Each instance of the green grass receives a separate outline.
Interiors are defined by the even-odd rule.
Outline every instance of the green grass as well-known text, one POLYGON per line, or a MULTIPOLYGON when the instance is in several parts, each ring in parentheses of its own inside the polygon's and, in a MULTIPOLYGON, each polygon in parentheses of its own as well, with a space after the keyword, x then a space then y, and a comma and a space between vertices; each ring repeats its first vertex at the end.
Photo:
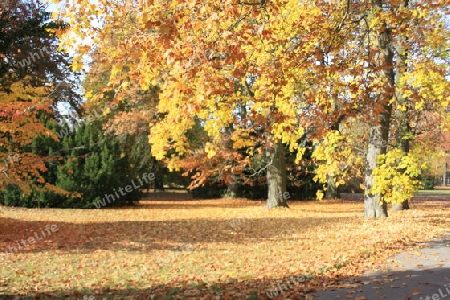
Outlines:
POLYGON ((450 195, 450 189, 436 189, 432 190, 420 190, 415 194, 422 195, 450 195))

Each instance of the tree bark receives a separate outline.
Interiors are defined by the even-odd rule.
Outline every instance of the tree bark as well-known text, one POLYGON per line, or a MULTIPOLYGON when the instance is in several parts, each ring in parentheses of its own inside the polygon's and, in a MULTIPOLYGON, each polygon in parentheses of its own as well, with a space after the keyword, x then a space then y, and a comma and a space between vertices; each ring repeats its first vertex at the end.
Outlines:
POLYGON ((267 154, 269 162, 267 169, 267 177, 268 191, 267 206, 269 209, 277 207, 289 207, 287 203, 285 195, 286 191, 286 164, 283 145, 281 141, 277 141, 272 148, 268 149, 267 154))
POLYGON ((234 176, 232 176, 232 180, 228 183, 227 187, 227 191, 226 192, 225 197, 230 198, 236 198, 238 194, 238 192, 239 184, 234 176))
MULTIPOLYGON (((387 134, 383 132, 387 130, 381 125, 371 127, 369 134, 369 140, 367 153, 366 158, 365 183, 366 189, 370 189, 374 183, 375 179, 372 173, 373 169, 377 166, 377 157, 381 154, 386 153, 386 144, 384 143, 387 139, 382 137, 387 134)), ((388 216, 387 209, 387 203, 381 200, 381 195, 369 193, 365 193, 364 198, 364 216, 368 218, 386 217, 388 216)))
MULTIPOLYGON (((388 102, 395 96, 395 79, 393 58, 392 35, 391 30, 386 23, 385 28, 377 34, 377 45, 378 51, 376 64, 380 67, 379 77, 385 81, 385 87, 378 91, 376 96, 367 95, 373 98, 374 104, 374 108, 382 104, 383 110, 375 115, 371 123, 369 131, 369 138, 366 158, 365 181, 365 187, 368 191, 373 185, 376 180, 372 173, 373 169, 377 166, 377 157, 381 154, 385 154, 387 149, 392 109, 392 105, 388 102)), ((366 192, 364 196, 364 217, 371 218, 387 217, 387 203, 381 199, 383 195, 366 192)), ((373 0, 375 6, 382 8, 383 6, 382 0, 373 0)))
POLYGON ((166 167, 161 166, 159 162, 156 162, 155 171, 154 188, 154 192, 163 192, 165 191, 164 186, 164 181, 163 179, 165 171, 164 168, 166 167))
POLYGON ((163 183, 163 181, 162 177, 156 177, 154 181, 154 192, 163 192, 165 191, 163 183))
MULTIPOLYGON (((397 142, 400 147, 400 148, 406 155, 409 151, 410 145, 410 143, 409 139, 405 139, 403 138, 410 130, 408 119, 407 111, 405 112, 401 111, 399 114, 399 122, 400 122, 398 131, 397 142)), ((393 203, 391 209, 392 210, 394 211, 398 211, 410 209, 408 200, 406 200, 401 203, 393 203)))
MULTIPOLYGON (((396 89, 396 99, 398 104, 406 106, 404 110, 397 110, 397 117, 399 121, 399 125, 397 133, 397 144, 400 148, 405 154, 409 153, 410 147, 410 141, 408 135, 411 130, 409 123, 409 115, 408 110, 407 101, 400 92, 396 89)), ((396 48, 396 67, 395 80, 397 84, 402 76, 405 71, 406 73, 407 63, 406 65, 407 54, 406 50, 403 44, 406 43, 406 36, 400 36, 397 41, 396 48)), ((409 202, 410 201, 406 200, 401 203, 393 203, 391 209, 394 211, 399 211, 409 209, 409 202)), ((406 1, 402 4, 407 8, 409 4, 409 0, 404 0, 406 1)))
POLYGON ((338 188, 336 185, 334 178, 334 176, 327 174, 327 183, 326 198, 331 199, 340 198, 340 196, 338 188))
POLYGON ((447 164, 445 159, 444 164, 444 170, 443 177, 443 181, 442 185, 445 186, 447 185, 447 164))
POLYGON ((399 203, 393 203, 392 206, 391 210, 394 211, 398 211, 410 209, 409 205, 409 201, 407 200, 403 201, 405 202, 399 203))

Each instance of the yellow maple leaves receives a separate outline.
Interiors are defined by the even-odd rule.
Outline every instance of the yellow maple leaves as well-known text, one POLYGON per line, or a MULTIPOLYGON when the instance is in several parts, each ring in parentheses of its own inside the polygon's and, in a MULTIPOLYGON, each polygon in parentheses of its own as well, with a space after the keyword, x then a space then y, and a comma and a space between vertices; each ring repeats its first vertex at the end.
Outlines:
MULTIPOLYGON (((352 147, 353 143, 355 142, 350 134, 344 135, 336 129, 327 133, 324 139, 315 145, 312 157, 318 165, 315 171, 316 175, 313 179, 321 183, 326 187, 327 182, 330 176, 331 177, 336 187, 343 184, 358 173, 358 169, 361 168, 362 163, 362 159, 352 147)), ((320 200, 323 196, 323 192, 319 191, 316 197, 320 200)))
POLYGON ((399 204, 406 200, 409 200, 413 195, 421 186, 420 182, 417 178, 427 167, 426 163, 422 163, 414 152, 406 154, 399 149, 393 149, 386 154, 380 155, 377 160, 378 165, 373 171, 374 179, 375 177, 374 183, 367 193, 382 195, 382 200, 386 202, 399 204))

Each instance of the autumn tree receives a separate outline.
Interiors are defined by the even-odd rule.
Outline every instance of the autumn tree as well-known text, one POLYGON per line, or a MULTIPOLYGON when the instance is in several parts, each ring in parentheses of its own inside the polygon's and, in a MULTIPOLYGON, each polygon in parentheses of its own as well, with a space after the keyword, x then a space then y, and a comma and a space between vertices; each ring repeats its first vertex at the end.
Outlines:
POLYGON ((8 6, 0 6, 0 57, 1 61, 0 72, 1 85, 0 90, 0 159, 3 163, 0 167, 0 189, 13 189, 25 194, 38 193, 48 190, 60 193, 64 191, 47 182, 45 174, 52 159, 36 148, 35 142, 41 137, 57 139, 56 135, 45 124, 55 116, 55 110, 57 103, 64 102, 74 105, 81 99, 70 84, 71 80, 76 81, 76 77, 71 77, 70 61, 64 54, 56 52, 57 44, 57 37, 49 31, 54 30, 63 30, 65 26, 64 22, 50 20, 50 13, 45 11, 46 6, 38 1, 8 1, 8 6))
POLYGON ((0 33, 0 55, 1 61, 0 68, 1 88, 6 92, 10 91, 11 84, 21 81, 28 85, 37 87, 44 86, 48 89, 47 98, 55 109, 58 103, 65 103, 72 109, 78 110, 81 98, 76 88, 79 83, 77 75, 71 71, 71 59, 65 54, 57 51, 58 39, 52 31, 65 29, 67 25, 63 22, 50 20, 51 13, 46 11, 48 6, 37 0, 29 1, 11 0, 6 7, 0 7, 0 25, 2 29, 0 33))
MULTIPOLYGON (((176 170, 182 167, 180 160, 189 152, 189 143, 186 134, 195 123, 195 118, 200 119, 211 140, 203 150, 211 160, 218 152, 218 146, 228 128, 232 127, 233 148, 238 149, 255 144, 251 134, 263 129, 258 137, 263 146, 269 192, 267 201, 268 207, 287 206, 286 200, 278 196, 286 193, 286 172, 284 148, 297 153, 297 161, 301 160, 304 150, 296 141, 304 134, 304 127, 311 125, 317 117, 336 118, 329 108, 334 100, 340 102, 339 85, 338 68, 330 63, 332 54, 344 36, 337 29, 343 16, 329 4, 319 7, 311 3, 294 1, 280 1, 247 3, 203 1, 175 1, 168 3, 135 3, 103 2, 98 5, 88 4, 82 12, 76 7, 69 7, 66 16, 71 19, 71 33, 88 32, 99 46, 108 37, 124 28, 123 23, 133 24, 134 32, 124 37, 116 47, 97 47, 97 51, 104 51, 105 63, 113 66, 109 89, 125 89, 129 81, 138 82, 144 90, 153 85, 158 85, 161 90, 158 111, 164 117, 152 127, 150 135, 152 151, 157 159, 166 159, 169 167, 176 170), (105 18, 101 30, 94 29, 89 19, 98 16, 105 18), (115 14, 120 13, 128 16, 131 9, 139 12, 134 18, 116 18, 115 14), (241 106, 246 108, 247 113, 243 119, 237 112, 241 106), (85 18, 75 20, 77 14, 82 14, 85 18), (320 81, 328 87, 318 89, 320 81), (168 151, 174 152, 167 158, 168 151), (134 61, 133 67, 127 64, 134 61)), ((63 34, 64 46, 71 44, 71 36, 63 34)), ((81 55, 87 51, 88 45, 83 45, 77 49, 81 55)), ((243 159, 253 156, 250 150, 243 159)), ((318 135, 321 126, 316 123, 318 135)))
MULTIPOLYGON (((354 3, 347 0, 341 30, 347 29, 351 38, 347 44, 341 47, 347 54, 347 58, 353 61, 354 67, 343 73, 351 90, 349 97, 359 97, 354 113, 368 126, 367 144, 365 164, 365 217, 380 217, 387 216, 387 203, 391 202, 395 208, 407 208, 407 201, 419 186, 417 178, 426 167, 418 158, 418 151, 411 151, 410 141, 414 139, 417 123, 412 116, 421 114, 427 110, 431 110, 443 119, 447 119, 448 93, 448 38, 449 32, 444 18, 448 11, 448 7, 439 2, 419 1, 414 3, 407 1, 375 1, 354 3)), ((336 63, 342 58, 336 57, 336 63)))
POLYGON ((368 12, 367 27, 368 36, 373 38, 372 46, 366 45, 366 49, 374 54, 374 59, 367 63, 372 63, 373 68, 366 68, 376 75, 372 82, 381 84, 377 93, 368 94, 369 97, 375 95, 371 102, 377 105, 372 109, 375 119, 369 131, 369 138, 365 184, 368 191, 365 196, 365 216, 370 217, 387 216, 386 201, 406 206, 405 201, 412 196, 413 178, 420 174, 420 166, 409 152, 408 142, 410 125, 406 118, 408 110, 422 111, 426 106, 431 106, 442 115, 446 115, 446 109, 448 105, 448 95, 446 91, 449 84, 447 79, 448 37, 449 31, 445 29, 444 11, 449 8, 440 3, 424 1, 411 3, 407 1, 375 1, 363 9, 368 12), (387 152, 394 109, 402 113, 397 114, 399 125, 398 139, 401 150, 392 149, 392 154, 387 152), (394 172, 396 168, 400 173, 390 181, 382 183, 389 172, 394 172), (388 166, 391 159, 396 160, 393 167, 388 166), (392 180, 399 180, 395 184, 392 180))
MULTIPOLYGON (((135 178, 139 177, 144 173, 152 172, 156 175, 152 185, 156 190, 164 190, 163 184, 166 168, 163 162, 156 160, 151 154, 151 148, 148 139, 150 128, 149 124, 157 121, 156 109, 159 99, 159 88, 155 86, 150 86, 144 90, 135 80, 127 82, 124 89, 109 89, 104 87, 109 84, 109 79, 115 71, 111 65, 104 63, 103 53, 95 52, 91 55, 91 61, 82 87, 89 92, 85 95, 88 101, 82 105, 85 122, 95 122, 101 125, 106 134, 113 135, 121 145, 122 155, 127 157, 130 164, 126 173, 135 178)), ((114 46, 121 41, 120 37, 113 36, 103 42, 104 45, 114 46)))
POLYGON ((392 186, 392 180, 384 180, 380 170, 388 166, 394 167, 387 158, 393 111, 403 107, 403 102, 397 100, 401 94, 415 110, 421 110, 425 102, 432 103, 441 114, 448 103, 446 69, 448 35, 443 17, 446 8, 443 3, 427 1, 415 2, 413 7, 402 2, 377 0, 366 2, 342 1, 338 3, 282 0, 278 1, 240 2, 230 0, 221 2, 192 0, 163 3, 147 2, 101 2, 97 5, 68 6, 65 16, 71 24, 70 34, 62 35, 63 47, 70 48, 74 45, 79 55, 74 66, 80 68, 82 56, 92 48, 73 39, 78 34, 88 34, 96 45, 95 50, 103 53, 104 63, 113 66, 107 90, 127 90, 132 81, 145 90, 157 85, 160 90, 157 114, 160 118, 151 128, 149 136, 153 153, 157 159, 166 160, 170 169, 181 169, 183 159, 191 150, 187 133, 199 119, 209 138, 202 150, 210 161, 220 152, 219 143, 231 133, 232 149, 249 148, 242 160, 253 157, 252 147, 256 142, 262 145, 269 191, 267 207, 287 206, 286 201, 277 197, 286 191, 284 149, 297 154, 296 163, 300 161, 305 150, 297 140, 311 127, 315 139, 322 140, 335 123, 356 115, 369 126, 365 176, 365 216, 370 217, 386 216, 386 201, 405 201, 389 196, 391 188, 401 188, 409 179, 409 174, 392 186), (399 42, 408 54, 407 66, 400 77, 396 78, 399 42), (115 34, 121 38, 113 48, 102 42, 115 34), (101 22, 91 23, 95 18, 102 18, 101 22), (385 163, 376 161, 378 157, 385 159, 385 163), (257 142, 253 136, 257 131, 257 142))

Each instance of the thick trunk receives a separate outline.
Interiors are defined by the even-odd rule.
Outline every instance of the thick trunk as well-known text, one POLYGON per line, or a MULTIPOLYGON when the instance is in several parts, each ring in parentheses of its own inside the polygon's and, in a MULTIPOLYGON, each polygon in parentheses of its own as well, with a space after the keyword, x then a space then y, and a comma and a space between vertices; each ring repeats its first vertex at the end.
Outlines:
POLYGON ((393 203, 392 206, 391 210, 394 211, 398 211, 410 209, 409 205, 409 201, 407 200, 403 201, 405 202, 399 203, 393 203))
MULTIPOLYGON (((387 130, 383 129, 381 125, 371 127, 369 134, 369 140, 367 153, 366 158, 365 183, 366 189, 370 189, 373 184, 375 179, 371 171, 376 167, 377 163, 376 161, 378 156, 386 152, 386 148, 385 143, 386 139, 383 138, 383 132, 387 130)), ((364 216, 369 218, 380 217, 388 217, 387 206, 386 202, 380 200, 382 195, 367 193, 365 193, 364 198, 364 216)))
MULTIPOLYGON (((397 89, 396 94, 396 99, 399 106, 404 106, 404 109, 398 110, 397 113, 397 117, 399 121, 399 125, 397 133, 397 144, 406 155, 410 149, 410 143, 409 136, 411 129, 409 123, 409 114, 407 100, 397 89)), ((406 37, 400 36, 398 39, 396 46, 396 67, 395 80, 397 84, 402 76, 406 71, 407 66, 406 62, 407 56, 407 52, 403 45, 406 44, 406 37)), ((409 209, 409 201, 405 200, 404 202, 400 203, 392 203, 392 211, 399 211, 409 209)), ((407 8, 409 0, 405 0, 404 4, 407 8)))
POLYGON ((267 154, 269 162, 267 169, 267 177, 268 191, 267 206, 269 209, 277 207, 289 207, 287 203, 286 190, 286 164, 283 145, 279 140, 273 147, 274 148, 269 149, 267 154))
MULTIPOLYGON (((397 144, 399 145, 401 150, 406 154, 409 152, 410 144, 410 143, 409 139, 405 139, 404 136, 409 133, 410 130, 406 112, 400 112, 399 115, 400 124, 399 125, 397 140, 397 144)), ((410 209, 408 200, 406 200, 401 203, 393 203, 391 209, 394 211, 398 211, 410 209)))
MULTIPOLYGON (((377 166, 377 157, 381 154, 385 154, 387 149, 392 108, 389 102, 395 96, 395 79, 393 57, 393 52, 391 31, 386 23, 385 29, 377 34, 377 45, 378 51, 376 64, 382 69, 378 74, 381 79, 385 82, 384 88, 377 91, 377 97, 371 96, 374 102, 374 108, 382 104, 383 110, 375 115, 369 130, 369 134, 368 147, 366 157, 365 182, 365 186, 368 191, 375 182, 376 178, 372 174, 373 169, 377 166)), ((383 195, 366 192, 364 198, 364 216, 370 218, 387 217, 387 203, 381 200, 383 195)), ((375 5, 382 9, 383 5, 381 0, 373 0, 375 5)))
MULTIPOLYGON (((231 171, 230 176, 230 181, 228 182, 226 194, 225 193, 224 197, 229 198, 235 198, 238 196, 239 184, 238 180, 238 176, 233 173, 233 171, 231 171)), ((225 146, 226 150, 232 152, 233 150, 233 140, 230 138, 233 134, 234 130, 232 125, 230 125, 230 126, 226 128, 226 133, 225 146)), ((237 166, 236 161, 232 160, 234 161, 231 162, 232 166, 237 166)), ((243 113, 241 109, 241 114, 245 116, 245 110, 243 113)), ((233 170, 233 168, 230 169, 233 170)))
POLYGON ((336 185, 334 177, 335 176, 327 175, 327 183, 326 198, 331 199, 340 198, 340 196, 338 188, 336 185))
POLYGON ((236 198, 238 193, 238 189, 239 185, 236 179, 232 176, 232 180, 228 183, 227 188, 227 190, 225 196, 227 198, 236 198))

